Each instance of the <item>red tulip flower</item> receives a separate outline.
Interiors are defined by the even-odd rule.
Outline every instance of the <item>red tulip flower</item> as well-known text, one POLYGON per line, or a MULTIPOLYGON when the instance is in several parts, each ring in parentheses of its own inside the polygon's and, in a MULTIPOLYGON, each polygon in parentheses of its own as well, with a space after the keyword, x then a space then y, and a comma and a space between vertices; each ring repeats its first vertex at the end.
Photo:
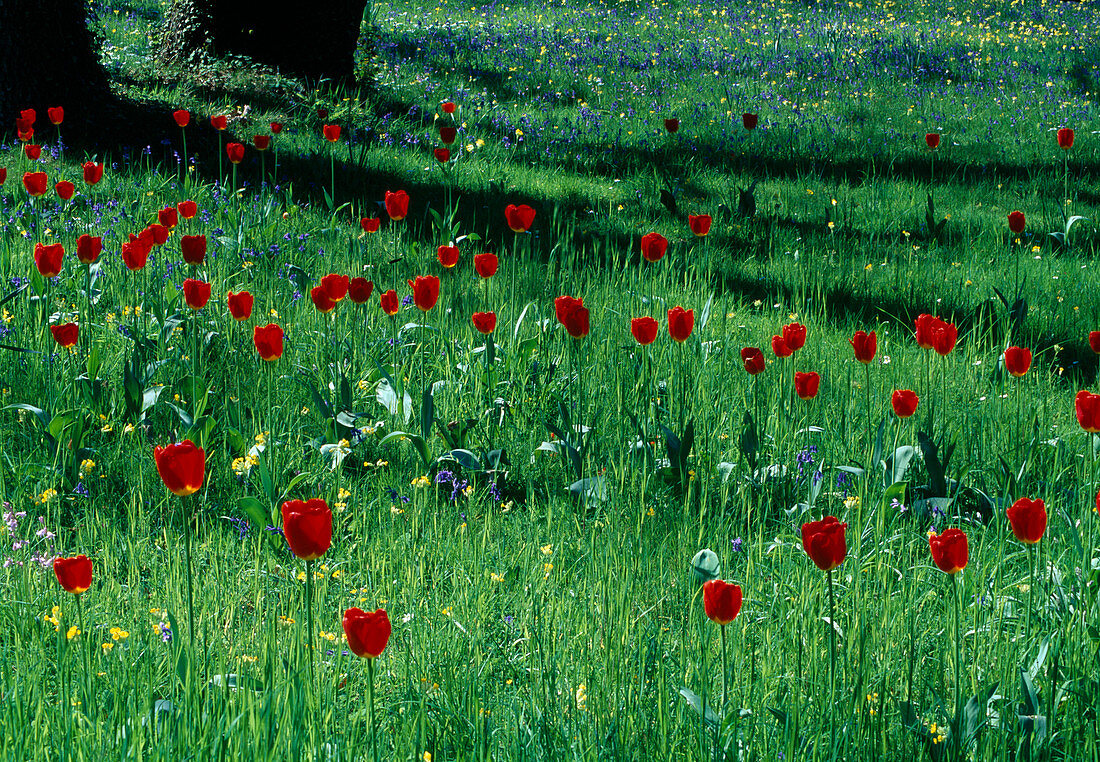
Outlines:
POLYGON ((57 276, 61 270, 64 251, 62 244, 45 245, 37 243, 34 250, 34 259, 36 267, 43 278, 52 278, 57 276))
POLYGON ((821 520, 802 524, 802 542, 804 550, 822 571, 829 571, 838 567, 846 558, 846 546, 845 531, 848 525, 840 522, 835 516, 826 516, 821 520))
POLYGON ((63 107, 52 107, 47 109, 47 114, 50 121, 55 127, 61 125, 64 119, 64 111, 63 107))
POLYGON ((510 229, 515 233, 522 233, 528 231, 532 224, 535 216, 535 210, 529 206, 525 205, 508 205, 505 210, 506 221, 510 229))
POLYGON ((77 556, 68 558, 59 557, 54 559, 53 566, 56 577, 60 585, 68 592, 75 594, 85 593, 91 586, 93 575, 93 568, 91 560, 85 555, 81 554, 77 556))
POLYGON ((210 121, 212 127, 219 131, 223 131, 227 129, 227 116, 222 115, 218 116, 211 116, 210 121))
POLYGON ((396 192, 385 191, 384 204, 387 213, 391 220, 396 221, 402 220, 407 216, 408 212, 409 197, 403 189, 396 192))
POLYGON ((441 142, 447 145, 453 144, 457 135, 457 131, 455 127, 451 126, 440 126, 438 130, 441 142))
POLYGON ((782 336, 773 336, 771 342, 772 350, 776 357, 781 358, 790 357, 793 353, 793 351, 788 345, 782 336))
POLYGON ((268 150, 271 144, 271 135, 254 135, 252 139, 253 144, 256 149, 261 152, 268 150))
POLYGON ((270 129, 273 134, 279 134, 283 128, 283 124, 279 122, 270 122, 270 129))
POLYGON ((48 189, 48 178, 45 172, 28 173, 23 174, 23 184, 29 196, 37 198, 45 195, 48 189))
POLYGON ((341 133, 341 125, 323 125, 322 130, 324 138, 330 142, 335 142, 339 140, 341 133))
POLYGON ((79 329, 75 323, 68 323, 59 325, 51 325, 50 330, 56 343, 63 348, 69 349, 73 347, 78 343, 79 329))
POLYGON ((766 363, 763 353, 759 348, 751 347, 745 347, 741 349, 740 355, 746 372, 753 376, 765 371, 766 363))
POLYGON ((197 214, 197 203, 192 200, 186 200, 178 203, 177 205, 177 209, 181 217, 188 220, 194 218, 197 214))
POLYGON ((1065 150, 1072 148, 1074 141, 1075 134, 1073 129, 1069 128, 1062 128, 1057 131, 1057 140, 1059 147, 1065 150))
POLYGON ((630 329, 633 336, 639 345, 648 345, 654 342, 659 331, 659 324, 654 318, 646 316, 647 317, 632 318, 630 329))
POLYGON ((284 502, 281 507, 284 535, 293 553, 303 560, 312 561, 322 556, 331 547, 332 531, 332 513, 326 501, 320 498, 314 498, 307 501, 295 500, 284 502))
POLYGON ((659 261, 666 253, 668 246, 668 240, 663 236, 656 232, 651 232, 644 235, 641 239, 641 252, 644 259, 651 263, 659 261))
POLYGON ((953 324, 947 323, 941 320, 934 330, 932 335, 933 347, 937 354, 944 356, 948 355, 955 347, 957 340, 957 327, 953 324))
POLYGON ((671 134, 677 132, 680 127, 680 123, 679 119, 675 118, 668 118, 664 120, 664 125, 667 132, 671 134))
POLYGON ((276 324, 269 324, 265 326, 254 326, 253 339, 257 352, 264 361, 276 361, 283 355, 284 347, 284 330, 276 324))
POLYGON ((877 337, 874 331, 868 333, 861 330, 856 332, 850 340, 852 346, 857 360, 864 364, 870 364, 873 360, 877 352, 877 337))
POLYGON ((911 390, 905 389, 903 390, 895 390, 891 397, 891 404, 896 415, 900 418, 908 418, 914 414, 919 402, 919 397, 911 390))
POLYGON ((1075 409, 1078 422, 1085 431, 1092 433, 1100 432, 1100 394, 1093 394, 1085 390, 1080 390, 1075 398, 1075 409))
POLYGON ((250 318, 253 310, 254 302, 254 297, 250 292, 244 291, 237 293, 229 291, 227 298, 227 304, 231 315, 235 321, 240 322, 244 321, 250 318))
POLYGON ((686 310, 679 306, 668 310, 668 327, 670 336, 676 341, 681 343, 687 340, 693 331, 694 323, 694 317, 693 310, 686 310))
POLYGON ((158 222, 149 224, 142 233, 142 236, 148 236, 153 245, 159 246, 165 244, 169 236, 168 228, 158 222))
POLYGON ((689 215, 688 219, 690 231, 697 237, 704 237, 709 233, 712 223, 712 217, 709 215, 689 215))
POLYGON ((782 334, 783 339, 788 346, 792 351, 796 351, 804 347, 806 340, 807 330, 804 325, 797 323, 792 323, 783 327, 782 334))
POLYGON ((17 136, 19 140, 24 143, 30 142, 34 136, 34 129, 29 127, 25 129, 19 128, 19 120, 17 120, 17 136))
POLYGON ((150 245, 147 241, 131 236, 131 240, 123 243, 121 249, 122 256, 125 266, 132 271, 137 271, 142 269, 146 266, 149 253, 150 253, 150 245))
POLYGON ((741 609, 743 596, 740 586, 726 582, 720 579, 713 579, 703 584, 703 598, 705 615, 717 624, 724 626, 733 622, 741 609))
POLYGON ((178 127, 185 128, 189 124, 191 117, 190 113, 186 110, 180 110, 173 112, 173 118, 178 127))
POLYGON ((87 185, 96 185, 102 180, 104 172, 104 163, 86 162, 83 166, 83 178, 87 185))
POLYGON ((339 302, 347 295, 350 285, 349 276, 337 274, 329 274, 321 278, 320 284, 326 291, 330 299, 334 302, 339 302))
POLYGON ((576 339, 582 338, 588 335, 590 329, 589 318, 589 310, 583 305, 583 300, 566 295, 555 298, 555 310, 558 321, 563 325, 570 336, 576 339))
POLYGON ((0 187, 6 182, 7 176, 7 167, 0 167, 0 187))
POLYGON ((380 306, 384 313, 390 316, 395 315, 399 310, 399 303, 397 295, 395 291, 391 289, 383 293, 380 298, 380 306))
POLYGON ((933 346, 933 331, 940 322, 940 319, 929 314, 921 314, 915 320, 915 339, 919 347, 930 350, 933 346))
POLYGON ((1020 542, 1031 545, 1039 543, 1046 529, 1048 518, 1044 501, 1040 499, 1033 500, 1026 498, 1019 498, 1006 511, 1014 535, 1020 542))
POLYGON ((318 311, 324 314, 330 313, 337 307, 337 302, 333 300, 324 286, 319 285, 310 289, 310 296, 313 303, 318 311))
POLYGON ((758 124, 758 114, 750 113, 743 113, 742 115, 743 127, 747 130, 752 130, 756 128, 758 124))
POLYGON ((27 158, 32 161, 37 161, 41 155, 41 145, 27 144, 22 147, 27 158))
POLYGON ((481 333, 487 335, 494 332, 497 320, 497 315, 493 312, 475 312, 472 316, 472 322, 475 328, 481 333))
POLYGON ((364 232, 371 233, 377 232, 380 227, 381 218, 361 218, 360 223, 361 227, 364 232))
POLYGON ((941 137, 939 133, 927 133, 925 138, 928 148, 934 151, 938 149, 941 137))
POLYGON ((438 276, 416 276, 415 280, 407 280, 408 284, 413 291, 413 297, 414 303, 421 311, 426 312, 436 305, 439 296, 440 282, 438 276))
POLYGON ((1023 233, 1026 223, 1025 214, 1017 210, 1012 212, 1008 216, 1008 224, 1011 232, 1017 235, 1023 233))
POLYGON ((433 152, 434 157, 439 163, 443 164, 449 161, 451 157, 450 150, 446 148, 436 148, 433 152))
POLYGON ((207 250, 207 239, 205 235, 186 235, 181 237, 180 241, 182 257, 186 263, 196 266, 200 266, 204 263, 207 250))
POLYGON ((814 372, 796 372, 794 382, 796 392, 799 397, 804 400, 809 400, 814 398, 818 394, 820 383, 820 377, 818 373, 814 372))
POLYGON ((437 252, 437 258, 440 264, 445 268, 450 269, 457 265, 459 257, 459 248, 456 246, 439 246, 437 252))
POLYGON ((374 285, 373 282, 363 277, 357 277, 350 280, 348 291, 348 296, 355 304, 363 304, 367 302, 372 294, 374 285))
POLYGON ((158 211, 158 223, 170 230, 175 228, 178 224, 178 209, 174 206, 168 206, 158 211))
POLYGON ((933 534, 929 536, 930 551, 937 566, 946 573, 952 575, 956 574, 964 569, 968 561, 968 542, 966 534, 958 528, 949 528, 939 535, 933 534))
POLYGON ((77 241, 77 257, 80 262, 87 265, 93 264, 97 260, 99 255, 102 251, 102 239, 98 236, 92 236, 88 234, 82 234, 77 241))
POLYGON ((243 144, 235 142, 230 142, 225 147, 226 153, 229 160, 232 164, 239 164, 243 161, 245 154, 245 147, 243 144))
POLYGON ((30 125, 34 124, 36 120, 36 113, 35 109, 25 109, 20 112, 19 119, 24 121, 30 125))
POLYGON ((358 656, 374 659, 381 655, 387 646, 391 633, 391 625, 385 610, 380 608, 374 612, 365 612, 358 608, 349 608, 344 613, 342 624, 350 650, 358 656))
POLYGON ((207 303, 211 294, 211 285, 205 282, 193 279, 186 279, 183 284, 183 290, 185 302, 190 309, 195 310, 201 310, 207 303))
POLYGON ((1006 370, 1014 377, 1023 377, 1028 371, 1032 361, 1032 354, 1030 349, 1012 346, 1006 349, 1004 356, 1004 365, 1006 370))
POLYGON ((158 472, 169 491, 178 496, 185 496, 195 493, 202 487, 205 469, 205 452, 189 439, 182 442, 154 448, 154 456, 158 472))
POLYGON ((491 253, 484 253, 473 256, 475 270, 480 278, 491 278, 497 271, 499 263, 497 256, 491 253))
POLYGON ((453 102, 445 102, 441 104, 441 110, 445 113, 451 115, 455 114, 456 108, 456 104, 453 102))
POLYGON ((1100 354, 1100 331, 1091 331, 1088 336, 1089 346, 1094 353, 1100 354))

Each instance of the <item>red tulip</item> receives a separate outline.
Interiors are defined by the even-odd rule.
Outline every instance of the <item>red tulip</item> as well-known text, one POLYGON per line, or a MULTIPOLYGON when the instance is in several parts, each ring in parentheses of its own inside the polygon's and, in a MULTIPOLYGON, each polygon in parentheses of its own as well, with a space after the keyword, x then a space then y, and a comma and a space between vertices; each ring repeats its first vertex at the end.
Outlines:
POLYGON ((182 442, 154 448, 154 456, 158 472, 169 491, 179 496, 185 496, 195 493, 202 487, 205 469, 205 453, 203 449, 195 446, 191 439, 182 442))
POLYGON ((141 236, 147 236, 153 245, 159 246, 165 244, 169 236, 169 230, 158 222, 149 224, 142 232, 141 236))
POLYGON ((453 102, 445 102, 441 104, 441 109, 444 113, 453 115, 456 110, 456 104, 453 102))
POLYGON ((773 336, 771 342, 773 353, 779 358, 784 358, 789 357, 793 354, 793 350, 786 343, 782 336, 773 336))
POLYGON ((240 322, 249 319, 252 313, 254 302, 254 298, 248 290, 237 293, 229 291, 227 298, 228 308, 234 320, 240 322))
POLYGON ((745 370, 751 375, 756 375, 764 371, 766 366, 765 357, 760 349, 753 347, 743 347, 740 354, 745 370))
POLYGON ((473 256, 475 270, 480 278, 491 278, 497 271, 499 263, 497 256, 491 253, 484 253, 473 256))
POLYGON ((207 303, 211 294, 211 285, 205 282, 189 278, 184 281, 183 286, 184 299, 187 306, 193 310, 201 310, 207 303))
POLYGON ((440 125, 438 130, 441 142, 447 145, 453 144, 457 135, 457 131, 455 127, 451 126, 444 126, 440 125))
POLYGON ((668 245, 668 240, 660 234, 656 232, 651 232, 644 235, 641 239, 641 250, 643 258, 649 262, 657 262, 665 255, 668 245))
POLYGON ((181 109, 173 112, 173 118, 178 127, 185 128, 189 124, 191 116, 189 112, 181 109))
POLYGON ((75 192, 75 187, 73 183, 68 181, 60 181, 55 186, 55 190, 61 200, 66 201, 71 199, 75 192))
POLYGON ((245 154, 245 147, 243 144, 235 142, 230 142, 225 147, 226 153, 229 160, 232 164, 239 164, 243 161, 245 154))
POLYGON ((330 142, 335 142, 339 140, 341 132, 341 126, 337 125, 323 125, 322 130, 324 138, 330 142))
POLYGON ((332 312, 336 308, 337 302, 330 297, 328 292, 323 286, 319 285, 310 289, 310 297, 316 308, 320 312, 324 314, 332 312))
POLYGON ((87 185, 96 185, 102 180, 104 171, 104 163, 86 162, 83 166, 83 178, 87 185))
POLYGON ((98 236, 92 236, 88 234, 82 234, 77 241, 77 258, 81 263, 90 265, 96 261, 102 250, 102 239, 98 236))
POLYGON ((659 324, 654 318, 646 316, 647 317, 632 318, 630 328, 633 336, 639 345, 648 345, 654 342, 659 331, 659 324))
POLYGON ((47 114, 50 121, 55 127, 61 125, 64 119, 64 111, 63 107, 52 107, 47 109, 47 114))
POLYGON ((570 336, 576 339, 582 338, 588 335, 590 329, 589 318, 589 310, 585 307, 582 300, 566 295, 555 298, 555 310, 558 321, 563 325, 570 336))
POLYGON ((914 414, 920 400, 914 391, 906 389, 904 390, 895 390, 891 397, 891 404, 896 415, 900 418, 908 418, 914 414))
POLYGON ((848 525, 844 523, 840 523, 835 516, 826 516, 821 520, 802 524, 802 542, 804 550, 822 571, 829 571, 839 566, 844 560, 846 556, 846 546, 845 531, 848 525))
POLYGON ((857 360, 864 364, 870 364, 873 360, 877 351, 877 337, 874 331, 867 333, 861 330, 856 332, 850 340, 852 346, 857 360))
POLYGON ((820 383, 820 376, 815 372, 796 372, 794 380, 795 389, 798 396, 804 400, 809 400, 814 398, 818 394, 820 383))
POLYGON ((439 246, 437 252, 437 258, 440 264, 445 268, 450 269, 457 265, 459 257, 459 248, 456 246, 439 246))
POLYGON ((131 240, 123 243, 121 249, 122 256, 125 266, 132 271, 136 271, 140 270, 146 266, 148 256, 150 252, 150 245, 147 241, 131 236, 131 240))
POLYGON ((18 127, 19 123, 17 119, 17 136, 20 141, 24 143, 30 142, 34 136, 34 132, 33 128, 22 129, 18 127))
POLYGON ((781 334, 785 343, 792 351, 796 351, 800 349, 805 345, 807 333, 807 329, 804 325, 797 323, 792 323, 783 327, 781 334))
POLYGON ((493 312, 475 312, 472 316, 472 322, 474 326, 480 333, 488 335, 494 331, 497 320, 497 315, 493 312))
POLYGON ((668 133, 675 133, 679 130, 680 124, 679 119, 675 118, 668 118, 664 120, 664 124, 665 128, 668 133))
POLYGON ((186 263, 196 266, 200 266, 204 263, 207 250, 207 239, 205 235, 186 235, 181 237, 180 241, 182 257, 186 263))
POLYGON ((1075 409, 1078 422, 1085 431, 1092 433, 1100 432, 1100 394, 1093 394, 1085 390, 1080 390, 1075 398, 1075 409))
POLYGON ((7 167, 0 167, 0 187, 6 182, 7 176, 7 167))
POLYGON ((1088 340, 1091 350, 1095 353, 1100 354, 1100 331, 1091 331, 1088 336, 1088 340))
POLYGON ((41 145, 27 144, 22 147, 27 158, 32 161, 35 161, 39 159, 41 155, 41 145))
POLYGON ((742 116, 743 125, 746 130, 752 130, 756 128, 758 124, 758 114, 750 113, 743 113, 742 116))
POLYGON ((43 278, 52 278, 57 276, 61 270, 64 251, 62 244, 45 245, 37 243, 34 250, 34 259, 36 267, 43 278))
POLYGON ((436 148, 433 152, 434 156, 439 163, 445 163, 449 161, 451 156, 449 148, 436 148))
POLYGON ((329 274, 321 278, 320 283, 327 293, 330 299, 334 302, 339 302, 347 295, 350 285, 349 280, 349 276, 337 274, 329 274))
POLYGON ((941 320, 932 333, 933 347, 937 354, 944 356, 948 355, 954 349, 957 339, 957 327, 953 324, 947 323, 941 320))
POLYGON ((58 557, 54 559, 53 566, 56 577, 60 585, 67 591, 74 594, 80 594, 86 592, 91 586, 93 575, 93 568, 91 560, 85 555, 81 554, 77 556, 68 558, 58 557))
POLYGON ((1075 134, 1073 129, 1069 128, 1062 128, 1057 131, 1057 141, 1060 148, 1067 150, 1073 146, 1075 134))
POLYGON ((364 232, 371 233, 377 232, 380 227, 381 218, 365 218, 365 217, 360 220, 360 225, 364 232))
POLYGON ((387 213, 391 220, 396 221, 402 220, 407 216, 408 212, 409 197, 403 189, 396 192, 385 191, 384 204, 387 213))
POLYGON ((261 152, 268 150, 271 144, 271 135, 254 135, 252 139, 253 144, 256 149, 261 152))
POLYGON ((414 303, 421 311, 426 312, 432 308, 436 303, 438 299, 440 288, 440 282, 438 276, 416 276, 415 280, 407 280, 408 284, 413 291, 413 297, 414 303))
POLYGON ((295 500, 284 502, 281 508, 283 524, 283 532, 292 551, 298 557, 308 561, 321 557, 331 547, 332 531, 332 513, 326 501, 320 498, 314 498, 307 501, 295 500))
POLYGON ((187 220, 194 218, 197 214, 197 205, 195 201, 191 200, 186 200, 178 203, 177 208, 180 216, 187 220))
POLYGON ((964 569, 968 561, 968 543, 966 534, 958 528, 949 528, 939 535, 933 534, 929 536, 929 543, 934 562, 944 572, 951 575, 956 574, 964 569))
POLYGON ((709 215, 689 215, 688 220, 691 231, 696 237, 704 237, 709 233, 712 223, 712 217, 709 215))
POLYGON ((925 137, 926 143, 929 149, 934 150, 938 149, 941 137, 939 133, 928 133, 925 137))
POLYGON ((265 326, 255 326, 253 333, 254 345, 263 361, 276 361, 283 355, 284 347, 284 330, 276 324, 269 324, 265 326))
POLYGON ((373 291, 373 282, 363 277, 357 277, 350 280, 348 291, 348 296, 355 304, 363 304, 368 301, 373 291))
POLYGON ((391 634, 391 625, 385 610, 381 608, 372 613, 365 612, 358 608, 350 608, 345 611, 342 622, 349 648, 359 657, 376 658, 382 654, 386 647, 391 634))
POLYGON ((724 626, 733 622, 741 609, 743 596, 740 586, 726 582, 720 579, 713 579, 703 584, 703 595, 704 609, 708 618, 720 625, 724 626))
POLYGON ((48 178, 45 172, 28 173, 24 173, 23 180, 24 186, 28 194, 32 197, 41 197, 47 192, 48 186, 48 178))
POLYGON ((1025 230, 1026 221, 1024 213, 1017 210, 1012 212, 1008 216, 1008 224, 1011 232, 1017 235, 1021 234, 1025 230))
POLYGON ((270 122, 270 129, 273 134, 279 134, 283 128, 283 124, 279 122, 270 122))
POLYGON ((919 347, 930 350, 933 346, 933 332, 937 325, 942 322, 940 319, 929 314, 920 314, 915 321, 915 339, 919 347))
POLYGON ((1046 530, 1048 518, 1044 501, 1040 499, 1033 500, 1026 498, 1019 498, 1006 511, 1013 533, 1018 540, 1026 544, 1038 544, 1046 530))
POLYGON ((693 310, 684 310, 680 305, 668 310, 668 327, 670 335, 674 340, 681 343, 687 340, 692 332, 694 325, 694 317, 693 310))
POLYGON ((79 331, 78 326, 74 323, 68 323, 59 325, 51 325, 50 330, 56 343, 66 349, 74 347, 78 342, 79 331))
POLYGON ((178 224, 178 211, 176 207, 172 206, 168 206, 158 211, 158 222, 167 229, 174 229, 178 224))
POLYGON ((1032 361, 1032 354, 1029 349, 1012 346, 1006 349, 1004 356, 1004 365, 1006 370, 1014 377, 1023 377, 1028 371, 1032 361))
POLYGON ((535 210, 529 206, 525 205, 508 205, 505 210, 505 214, 508 226, 515 233, 527 232, 532 224, 535 216, 535 210))
POLYGON ((227 117, 223 115, 218 116, 211 116, 210 119, 211 126, 218 131, 223 131, 227 129, 227 117))
POLYGON ((399 310, 399 303, 397 295, 395 291, 391 289, 383 293, 380 298, 380 305, 384 313, 391 316, 396 314, 399 310))

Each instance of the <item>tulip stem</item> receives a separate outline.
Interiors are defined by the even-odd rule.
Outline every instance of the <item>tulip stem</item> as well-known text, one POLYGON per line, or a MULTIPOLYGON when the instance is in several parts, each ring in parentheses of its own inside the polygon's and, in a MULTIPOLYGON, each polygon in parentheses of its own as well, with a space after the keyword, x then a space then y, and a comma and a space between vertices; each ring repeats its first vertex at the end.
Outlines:
POLYGON ((961 717, 962 711, 962 673, 960 627, 960 607, 957 574, 952 574, 951 578, 954 619, 955 641, 955 690, 954 713, 952 723, 952 733, 954 737, 954 747, 955 755, 959 760, 963 759, 963 746, 961 717))
POLYGON ((375 724, 374 674, 374 658, 368 658, 368 688, 369 710, 369 717, 372 752, 373 759, 377 762, 378 760, 377 734, 375 724))
POLYGON ((84 659, 85 667, 84 703, 85 713, 92 712, 92 707, 91 701, 92 695, 91 682, 92 676, 90 656, 91 639, 85 627, 84 621, 82 595, 76 595, 78 612, 78 620, 80 632, 84 641, 82 650, 84 659))
MULTIPOLYGON (((314 634, 313 611, 313 560, 306 560, 306 604, 307 626, 307 654, 309 670, 310 686, 310 698, 317 694, 314 666, 314 634)), ((311 733, 314 729, 314 722, 310 723, 311 733)), ((315 717, 312 711, 312 699, 311 701, 310 714, 315 717)))
POLYGON ((190 520, 187 509, 190 498, 184 497, 179 501, 184 525, 186 572, 189 628, 188 636, 190 654, 188 683, 190 683, 190 670, 197 653, 195 649, 195 622, 193 596, 192 543, 190 520))
POLYGON ((726 710, 728 694, 727 690, 728 686, 728 663, 726 639, 726 625, 722 624, 720 628, 721 649, 722 661, 722 702, 721 707, 723 714, 726 710))
POLYGON ((829 609, 830 650, 829 673, 829 702, 828 717, 831 737, 830 750, 835 756, 836 746, 836 725, 834 719, 836 692, 835 693, 836 649, 835 602, 833 578, 833 569, 828 569, 827 578, 829 609))

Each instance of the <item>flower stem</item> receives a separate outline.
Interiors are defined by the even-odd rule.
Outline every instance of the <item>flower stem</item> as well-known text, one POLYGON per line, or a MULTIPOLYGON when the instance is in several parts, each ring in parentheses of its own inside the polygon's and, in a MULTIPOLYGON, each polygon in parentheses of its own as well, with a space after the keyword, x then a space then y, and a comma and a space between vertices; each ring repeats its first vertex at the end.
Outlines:
POLYGON ((368 658, 368 684, 369 716, 370 730, 373 759, 378 762, 378 757, 377 734, 375 724, 374 674, 374 658, 368 658))

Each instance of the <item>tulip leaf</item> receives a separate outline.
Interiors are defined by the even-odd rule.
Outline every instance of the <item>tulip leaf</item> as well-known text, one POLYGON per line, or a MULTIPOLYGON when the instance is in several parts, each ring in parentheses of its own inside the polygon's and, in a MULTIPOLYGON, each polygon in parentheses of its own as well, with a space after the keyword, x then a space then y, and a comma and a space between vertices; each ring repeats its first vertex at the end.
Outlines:
POLYGON ((22 286, 2 297, 0 297, 0 306, 1 306, 12 300, 29 287, 28 284, 23 284, 22 286))
POLYGON ((401 431, 396 431, 389 434, 382 439, 380 444, 384 445, 391 440, 408 440, 414 447, 420 457, 422 462, 425 467, 430 467, 432 460, 429 454, 427 444, 423 437, 417 434, 401 431))
POLYGON ((739 440, 739 446, 741 451, 748 461, 751 470, 755 471, 758 463, 759 441, 756 429, 756 424, 751 413, 746 411, 743 418, 742 431, 739 440))
POLYGON ((258 499, 251 496, 246 496, 238 499, 238 507, 245 516, 250 520, 257 530, 262 531, 268 526, 275 525, 268 508, 258 499))
POLYGON ((902 481, 916 455, 916 448, 908 445, 905 445, 897 448, 892 456, 886 459, 884 464, 886 469, 886 481, 883 483, 887 485, 897 483, 902 481))
POLYGON ((995 700, 995 693, 999 683, 995 682, 970 698, 963 709, 963 735, 962 742, 965 749, 975 739, 989 722, 989 715, 992 710, 990 706, 995 700))
POLYGON ((872 467, 878 467, 883 461, 883 454, 886 419, 885 418, 880 421, 877 431, 874 448, 872 454, 872 467))
POLYGON ((32 413, 38 421, 44 431, 49 431, 50 422, 45 411, 42 409, 26 403, 17 403, 6 406, 2 409, 7 410, 13 409, 26 411, 32 413))
POLYGON ((714 293, 712 292, 704 306, 701 312, 699 323, 700 330, 706 327, 711 315, 711 312, 714 299, 714 293))
POLYGON ((581 479, 574 482, 568 488, 572 495, 581 499, 586 507, 604 502, 610 497, 605 476, 594 476, 581 479))
POLYGON ((430 438, 432 426, 435 419, 434 406, 434 398, 433 389, 430 387, 423 392, 420 414, 420 422, 421 436, 425 441, 430 438))
POLYGON ((908 486, 908 482, 895 482, 888 487, 884 492, 881 504, 884 512, 890 510, 896 500, 898 507, 894 509, 893 515, 896 515, 905 504, 906 491, 908 486))
POLYGON ((686 687, 681 687, 678 693, 683 697, 696 713, 702 716, 706 722, 712 725, 716 725, 720 723, 721 718, 714 710, 712 704, 707 701, 705 697, 701 697, 686 687))
POLYGON ((438 461, 450 460, 455 462, 466 468, 476 471, 482 471, 482 465, 472 451, 465 449, 453 449, 439 457, 438 461))
POLYGON ((699 585, 701 585, 720 576, 720 562, 716 553, 708 548, 699 551, 693 558, 691 562, 691 570, 694 578, 699 585))
POLYGON ((391 415, 400 418, 407 424, 412 415, 412 397, 406 392, 402 392, 400 399, 392 384, 386 377, 377 382, 375 398, 391 415))
POLYGON ((0 343, 0 349, 4 349, 20 353, 24 353, 33 351, 33 350, 26 348, 0 343))

